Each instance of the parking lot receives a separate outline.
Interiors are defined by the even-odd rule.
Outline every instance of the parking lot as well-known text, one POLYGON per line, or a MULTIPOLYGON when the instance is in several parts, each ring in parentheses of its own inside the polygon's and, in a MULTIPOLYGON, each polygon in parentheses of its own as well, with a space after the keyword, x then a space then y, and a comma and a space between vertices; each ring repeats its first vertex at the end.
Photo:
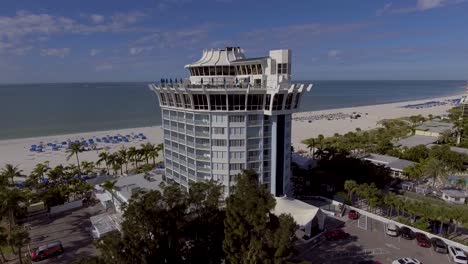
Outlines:
POLYGON ((369 230, 362 229, 365 227, 365 222, 362 218, 359 222, 356 220, 350 220, 345 217, 344 218, 334 219, 327 219, 328 222, 333 221, 336 226, 338 222, 344 226, 343 230, 351 235, 349 239, 338 241, 328 241, 324 240, 319 243, 315 247, 310 244, 298 246, 298 258, 302 260, 306 260, 312 263, 335 264, 349 264, 358 263, 364 260, 371 260, 378 261, 385 264, 390 263, 394 260, 404 257, 410 257, 415 258, 426 264, 435 264, 452 263, 447 254, 442 254, 434 252, 431 248, 423 248, 417 245, 416 240, 406 240, 399 237, 390 237, 385 234, 383 223, 374 220, 366 225, 369 230))
POLYGON ((46 216, 28 222, 30 226, 31 250, 45 244, 59 240, 61 241, 64 249, 64 254, 39 262, 40 263, 70 263, 82 257, 91 256, 96 255, 96 250, 92 242, 90 217, 101 213, 105 212, 101 204, 97 203, 96 205, 82 208, 71 212, 67 212, 50 218, 46 216))

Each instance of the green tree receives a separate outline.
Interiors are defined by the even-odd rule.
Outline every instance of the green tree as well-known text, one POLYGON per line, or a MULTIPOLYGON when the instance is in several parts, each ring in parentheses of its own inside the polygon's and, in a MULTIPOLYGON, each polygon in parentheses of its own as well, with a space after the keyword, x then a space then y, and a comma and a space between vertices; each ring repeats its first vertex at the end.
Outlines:
POLYGON ((16 216, 20 213, 22 209, 21 204, 22 203, 26 202, 26 196, 24 192, 20 190, 16 189, 6 189, 0 192, 0 209, 1 215, 6 214, 8 219, 8 233, 11 234, 11 231, 16 224, 16 216))
POLYGON ((295 223, 289 218, 285 216, 276 217, 269 213, 275 206, 275 200, 267 189, 259 183, 258 178, 254 171, 245 171, 236 177, 236 185, 232 193, 226 200, 226 218, 224 222, 225 232, 224 250, 226 254, 226 259, 231 263, 285 263, 292 253, 291 251, 294 237, 295 223))
POLYGON ((122 146, 119 150, 118 152, 120 159, 125 166, 125 171, 127 175, 128 173, 128 166, 129 156, 127 151, 125 147, 122 146))
POLYGON ((2 248, 8 245, 8 235, 3 227, 0 227, 0 253, 1 259, 2 261, 0 263, 3 263, 7 261, 4 254, 2 250, 2 248))
POLYGON ((72 156, 76 156, 78 170, 80 173, 81 175, 81 170, 80 165, 79 156, 78 154, 84 150, 83 145, 84 144, 76 142, 71 144, 69 149, 67 151, 68 155, 67 158, 67 162, 72 156))
POLYGON ((100 152, 98 156, 99 158, 97 162, 98 165, 100 165, 103 161, 106 167, 107 173, 110 173, 110 169, 109 154, 110 156, 109 152, 105 151, 101 152, 100 152))
POLYGON ((25 229, 21 228, 15 228, 9 237, 9 242, 10 246, 17 249, 17 254, 19 258, 19 263, 21 264, 23 263, 22 258, 22 247, 26 244, 30 242, 30 238, 28 233, 25 229))
POLYGON ((114 205, 114 191, 116 187, 115 186, 117 181, 113 181, 105 180, 102 185, 103 189, 111 194, 112 198, 112 201, 114 205))
POLYGON ((358 184, 353 180, 346 180, 344 184, 344 189, 348 192, 347 194, 350 200, 352 200, 352 196, 354 192, 355 194, 356 189, 358 186, 358 184))
POLYGON ((22 170, 19 169, 18 166, 14 166, 11 164, 6 164, 5 166, 0 173, 1 175, 0 177, 3 177, 10 180, 10 185, 13 186, 14 186, 14 177, 19 177, 23 176, 22 174, 22 170))
POLYGON ((441 160, 433 158, 430 158, 425 162, 424 167, 424 174, 427 176, 431 177, 433 181, 433 188, 435 187, 436 181, 437 180, 442 178, 446 176, 447 174, 447 170, 444 165, 444 164, 441 160))

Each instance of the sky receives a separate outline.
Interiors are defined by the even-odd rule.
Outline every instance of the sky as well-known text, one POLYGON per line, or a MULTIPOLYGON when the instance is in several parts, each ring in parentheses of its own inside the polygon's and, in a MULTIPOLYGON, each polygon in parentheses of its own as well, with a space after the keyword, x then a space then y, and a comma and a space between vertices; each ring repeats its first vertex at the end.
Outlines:
POLYGON ((180 78, 189 75, 183 66, 199 59, 203 49, 236 46, 243 48, 247 57, 266 56, 270 49, 291 48, 293 79, 301 80, 468 80, 468 0, 325 0, 254 0, 83 0, 79 1, 47 0, 2 0, 0 12, 0 83, 135 81, 150 81, 162 78, 180 78))

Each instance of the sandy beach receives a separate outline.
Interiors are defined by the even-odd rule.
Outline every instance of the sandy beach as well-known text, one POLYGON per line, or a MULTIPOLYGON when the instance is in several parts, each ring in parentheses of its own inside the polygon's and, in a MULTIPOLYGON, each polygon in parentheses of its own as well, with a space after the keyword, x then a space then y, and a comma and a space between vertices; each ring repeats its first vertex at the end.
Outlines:
MULTIPOLYGON (((360 128, 364 130, 375 128, 379 120, 420 114, 424 116, 431 114, 435 116, 445 114, 448 109, 452 108, 453 104, 448 103, 441 105, 416 109, 405 108, 401 106, 423 103, 430 101, 438 101, 442 102, 462 97, 461 95, 387 104, 365 106, 297 113, 293 115, 292 142, 296 150, 307 148, 301 142, 302 140, 322 134, 328 136, 338 133, 342 134, 360 128), (362 117, 353 120, 349 117, 358 114, 362 117)), ((158 126, 152 127, 144 127, 114 130, 61 135, 42 137, 6 140, 0 141, 0 168, 9 163, 17 165, 22 169, 24 174, 28 175, 37 163, 48 161, 51 167, 60 164, 75 163, 75 159, 66 160, 67 155, 64 150, 54 151, 47 149, 43 152, 39 153, 29 151, 30 145, 42 142, 62 142, 68 139, 75 140, 103 137, 109 135, 134 135, 143 133, 148 139, 134 139, 129 142, 114 144, 105 144, 111 153, 122 147, 139 146, 144 143, 149 142, 156 144, 162 143, 162 129, 158 126)), ((97 161, 100 150, 93 150, 80 153, 80 161, 97 161)))

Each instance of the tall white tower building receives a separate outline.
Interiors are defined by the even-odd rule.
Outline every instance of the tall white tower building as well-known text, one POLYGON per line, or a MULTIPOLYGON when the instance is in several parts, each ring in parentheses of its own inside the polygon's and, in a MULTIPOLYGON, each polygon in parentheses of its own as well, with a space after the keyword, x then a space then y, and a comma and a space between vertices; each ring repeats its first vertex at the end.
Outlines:
POLYGON ((254 169, 258 174, 261 182, 267 185, 273 195, 280 196, 290 192, 291 188, 289 181, 291 173, 290 165, 291 149, 291 114, 298 110, 303 90, 309 91, 313 85, 291 84, 291 50, 271 50, 268 57, 246 58, 239 47, 228 47, 220 50, 204 50, 200 60, 184 67, 190 71, 190 77, 185 80, 161 80, 161 84, 150 84, 150 88, 158 95, 162 113, 162 125, 164 132, 164 155, 167 179, 188 188, 191 182, 214 179, 224 184, 224 194, 228 195, 235 182, 235 177, 244 169, 254 169))

